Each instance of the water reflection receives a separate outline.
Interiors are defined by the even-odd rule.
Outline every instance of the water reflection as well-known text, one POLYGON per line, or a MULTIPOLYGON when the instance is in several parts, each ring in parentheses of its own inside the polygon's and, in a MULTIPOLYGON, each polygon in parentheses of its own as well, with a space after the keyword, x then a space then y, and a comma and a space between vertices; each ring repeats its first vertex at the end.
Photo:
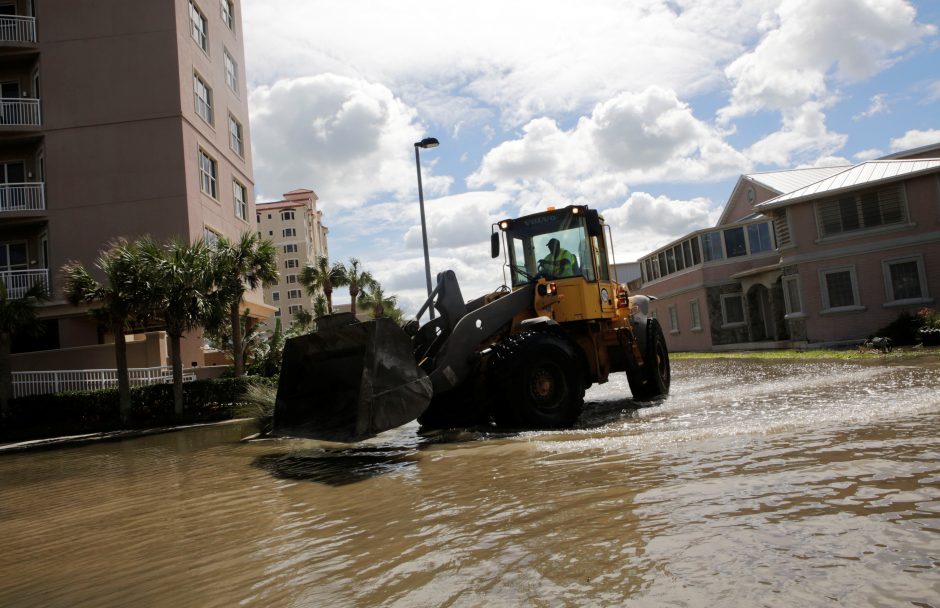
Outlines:
POLYGON ((940 578, 940 362, 925 360, 886 365, 851 362, 676 361, 672 396, 650 407, 637 407, 623 378, 592 389, 577 429, 496 433, 491 429, 422 435, 414 423, 353 447, 298 440, 240 441, 252 429, 232 425, 56 451, 0 457, 0 572, 0 606, 412 606, 831 605, 937 605, 940 578))

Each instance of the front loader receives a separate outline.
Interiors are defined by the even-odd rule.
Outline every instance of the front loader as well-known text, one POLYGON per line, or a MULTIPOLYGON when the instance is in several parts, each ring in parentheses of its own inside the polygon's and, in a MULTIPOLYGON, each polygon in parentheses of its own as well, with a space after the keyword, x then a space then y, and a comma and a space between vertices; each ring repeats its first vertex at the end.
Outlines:
POLYGON ((586 387, 607 381, 611 373, 625 372, 634 399, 645 402, 668 394, 671 370, 665 340, 658 321, 648 315, 648 297, 630 296, 611 271, 608 260, 610 230, 596 210, 575 205, 494 223, 491 245, 493 258, 503 255, 508 281, 498 290, 465 302, 455 275, 450 269, 437 275, 437 285, 416 318, 432 306, 439 316, 421 325, 415 319, 401 328, 387 318, 360 323, 348 312, 317 319, 317 331, 289 340, 285 347, 274 418, 274 434, 353 443, 417 419, 424 428, 451 428, 493 424, 505 428, 561 428, 573 425, 581 414, 586 387), (550 240, 571 254, 562 269, 550 262, 550 240))

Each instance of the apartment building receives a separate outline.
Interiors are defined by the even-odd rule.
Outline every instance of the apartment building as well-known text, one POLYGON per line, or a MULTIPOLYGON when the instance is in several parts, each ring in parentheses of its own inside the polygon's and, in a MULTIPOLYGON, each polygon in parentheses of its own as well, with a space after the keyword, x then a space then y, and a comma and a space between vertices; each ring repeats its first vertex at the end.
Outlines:
POLYGON ((327 239, 328 229, 322 222, 322 212, 315 207, 318 198, 314 191, 306 189, 297 189, 283 195, 284 199, 276 202, 258 203, 256 209, 257 227, 259 235, 272 241, 276 246, 280 279, 277 284, 264 289, 264 300, 275 309, 274 316, 267 320, 267 329, 273 329, 275 319, 281 319, 284 327, 288 326, 296 313, 303 309, 313 313, 313 298, 307 294, 299 281, 300 270, 308 264, 313 265, 319 257, 329 258, 327 239))
MULTIPOLYGON (((53 300, 40 312, 47 328, 42 338, 18 342, 16 350, 32 352, 15 356, 15 369, 114 367, 112 340, 85 312, 64 303, 58 270, 69 260, 78 260, 91 269, 100 250, 117 237, 133 238, 148 234, 157 239, 227 236, 234 238, 254 227, 252 167, 239 0, 98 0, 90 3, 71 0, 0 0, 0 256, 2 279, 15 293, 38 279, 48 285, 53 300)), ((129 352, 132 366, 164 365, 166 349, 139 335, 130 338, 129 352)), ((200 335, 184 341, 184 361, 203 364, 200 335)), ((253 313, 263 317, 271 312, 257 292, 246 297, 253 313)))
POLYGON ((652 307, 665 332, 668 345, 673 350, 715 350, 843 343, 867 339, 903 313, 911 314, 925 306, 933 306, 940 287, 940 143, 855 165, 741 175, 716 226, 695 231, 641 258, 642 283, 639 292, 657 297, 652 307))

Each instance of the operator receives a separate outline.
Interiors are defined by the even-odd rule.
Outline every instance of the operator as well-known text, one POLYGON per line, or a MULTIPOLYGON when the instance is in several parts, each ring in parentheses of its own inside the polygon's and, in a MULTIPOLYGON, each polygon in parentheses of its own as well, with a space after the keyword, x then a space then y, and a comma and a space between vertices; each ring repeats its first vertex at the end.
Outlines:
POLYGON ((557 239, 553 238, 548 241, 547 246, 549 250, 549 255, 539 261, 539 268, 553 277, 574 276, 577 263, 577 259, 575 255, 562 247, 557 239))

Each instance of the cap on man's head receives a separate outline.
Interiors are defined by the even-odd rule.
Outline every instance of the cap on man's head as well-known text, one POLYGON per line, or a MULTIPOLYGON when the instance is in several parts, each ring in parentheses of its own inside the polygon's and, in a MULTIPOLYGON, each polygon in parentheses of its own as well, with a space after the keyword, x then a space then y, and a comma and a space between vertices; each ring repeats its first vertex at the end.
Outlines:
POLYGON ((560 242, 557 239, 553 238, 548 241, 547 246, 549 249, 553 249, 556 247, 560 246, 560 242))

